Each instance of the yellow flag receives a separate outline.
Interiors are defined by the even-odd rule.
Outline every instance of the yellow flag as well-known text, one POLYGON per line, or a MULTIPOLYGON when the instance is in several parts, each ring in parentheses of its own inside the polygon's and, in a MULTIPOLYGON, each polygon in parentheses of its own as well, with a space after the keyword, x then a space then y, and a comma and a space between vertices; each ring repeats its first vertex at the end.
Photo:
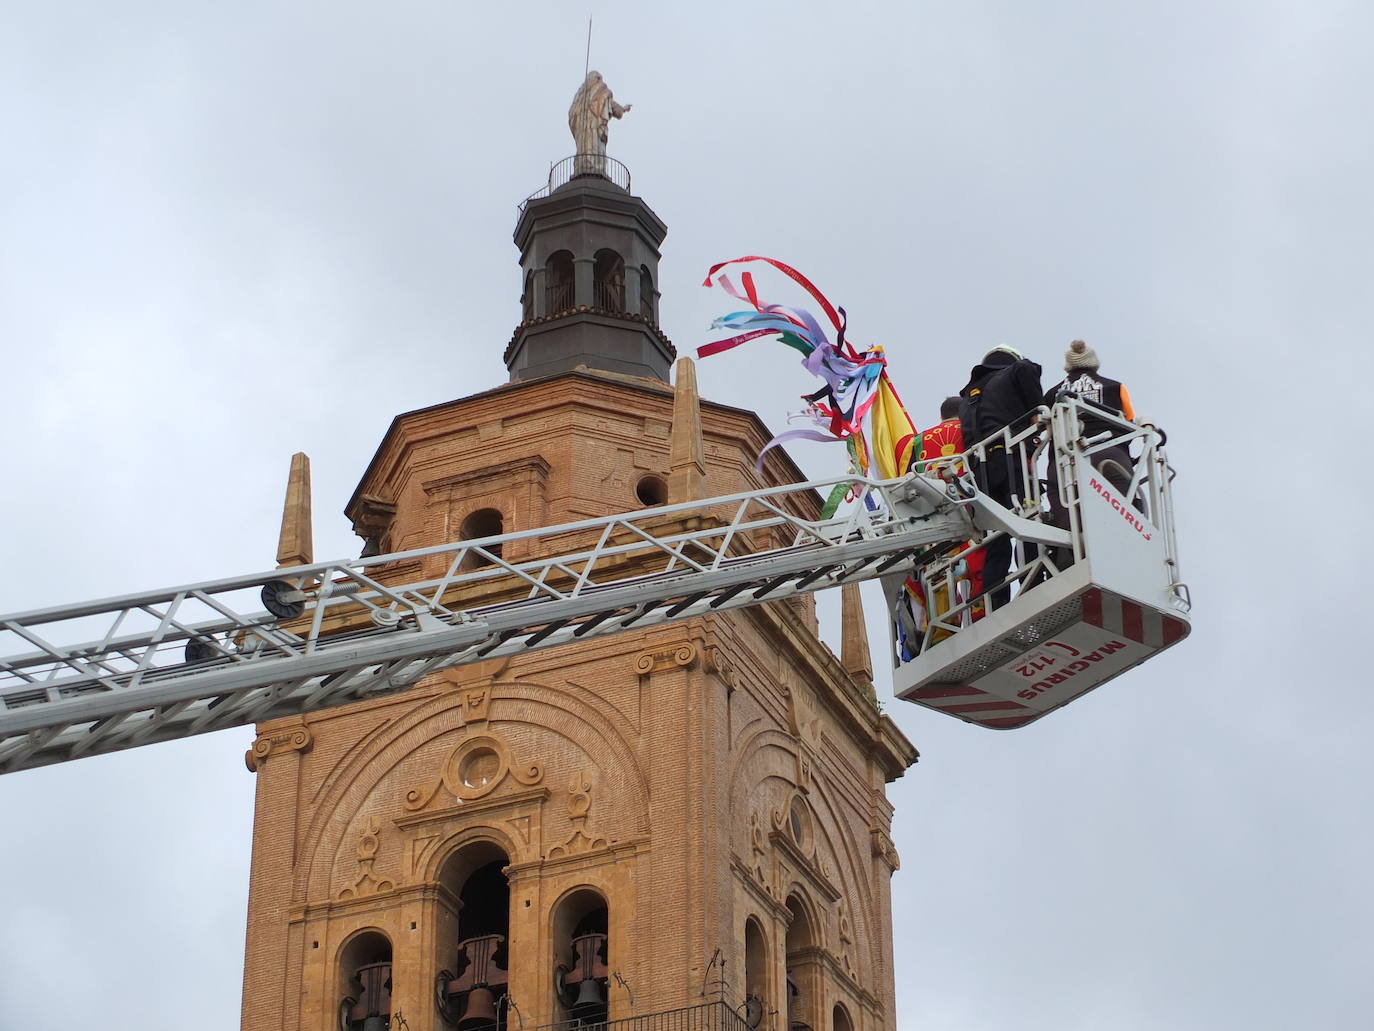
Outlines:
POLYGON ((872 453, 879 477, 885 479, 901 476, 907 472, 916 438, 915 428, 884 370, 880 378, 877 392, 871 411, 872 453))

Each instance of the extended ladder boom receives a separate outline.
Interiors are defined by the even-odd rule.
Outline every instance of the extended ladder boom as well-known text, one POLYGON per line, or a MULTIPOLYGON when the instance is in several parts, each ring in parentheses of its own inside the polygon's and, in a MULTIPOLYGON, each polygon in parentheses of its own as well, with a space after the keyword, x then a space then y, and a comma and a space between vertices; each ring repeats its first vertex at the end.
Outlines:
POLYGON ((0 618, 0 652, 27 649, 0 659, 0 772, 8 772, 338 705, 406 688, 435 670, 803 594, 908 568, 924 548, 973 536, 975 522, 1023 522, 1022 531, 1048 539, 1064 532, 1019 519, 976 495, 968 498, 932 479, 914 475, 885 482, 847 477, 773 488, 373 558, 322 563, 0 618), (799 515, 839 484, 847 484, 854 503, 843 516, 818 521, 799 515), (418 582, 389 584, 400 562, 439 574, 418 582))

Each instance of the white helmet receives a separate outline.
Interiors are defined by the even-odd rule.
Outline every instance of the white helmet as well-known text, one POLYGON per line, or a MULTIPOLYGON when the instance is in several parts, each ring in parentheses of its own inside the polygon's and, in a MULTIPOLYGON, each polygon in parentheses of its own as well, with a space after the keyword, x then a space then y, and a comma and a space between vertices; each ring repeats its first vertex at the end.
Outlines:
POLYGON ((995 354, 1002 353, 1008 354, 1015 360, 1021 360, 1025 357, 1014 348, 1005 344, 1001 344, 990 350, 984 357, 983 361, 985 362, 995 354))

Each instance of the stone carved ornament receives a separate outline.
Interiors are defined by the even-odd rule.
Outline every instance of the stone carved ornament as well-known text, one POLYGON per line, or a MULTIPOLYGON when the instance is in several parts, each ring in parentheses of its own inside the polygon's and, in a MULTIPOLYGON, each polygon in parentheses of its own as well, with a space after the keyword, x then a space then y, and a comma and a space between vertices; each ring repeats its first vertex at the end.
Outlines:
POLYGON ((823 881, 829 882, 833 880, 833 874, 821 856, 814 834, 810 828, 814 818, 810 809, 800 795, 794 795, 784 807, 773 810, 771 815, 772 835, 785 841, 812 874, 823 881), (793 819, 793 810, 799 804, 801 808, 803 827, 801 833, 797 833, 793 819))
POLYGON ((822 730, 822 720, 818 717, 808 692, 800 686, 783 684, 781 689, 787 704, 788 732, 796 743, 795 759, 796 763, 795 780, 797 788, 805 793, 810 791, 816 766, 816 758, 820 753, 822 730))
POLYGON ((506 743, 494 734, 486 733, 468 738, 457 745, 443 763, 439 778, 434 782, 406 791, 405 808, 413 812, 429 806, 444 788, 459 802, 475 801, 491 793, 508 777, 527 788, 541 783, 544 776, 543 765, 537 762, 514 762, 506 743))
POLYGON ((657 671, 679 668, 691 668, 698 661, 698 650, 695 644, 688 642, 681 642, 660 648, 639 653, 635 661, 635 671, 643 677, 657 671))
POLYGON ((717 675, 724 684, 729 692, 733 692, 739 688, 739 674, 720 647, 712 646, 707 649, 707 667, 709 671, 717 675))
POLYGON ((767 859, 768 851, 758 812, 752 812, 750 818, 751 828, 750 832, 752 853, 750 871, 760 886, 772 894, 765 866, 767 859))
POLYGON ((257 737, 245 755, 245 761, 250 772, 256 772, 270 756, 292 752, 307 753, 313 745, 313 737, 308 727, 300 726, 257 737))
POLYGON ((345 900, 392 891, 396 885, 391 879, 376 877, 373 868, 381 845, 380 828, 374 820, 369 820, 362 830, 356 852, 357 862, 360 872, 353 884, 341 890, 338 896, 340 900, 345 900))
POLYGON ((900 858, 894 844, 888 834, 879 828, 872 828, 870 832, 871 838, 871 852, 874 857, 881 858, 891 871, 895 872, 900 869, 900 858))
POLYGON ((840 958, 842 966, 847 974, 852 978, 857 977, 857 970, 854 957, 852 922, 849 915, 849 907, 847 901, 841 900, 839 907, 838 927, 840 943, 840 958))
POLYGON ((562 843, 551 848, 547 857, 551 859, 597 851, 608 847, 608 841, 587 830, 588 816, 592 802, 593 772, 589 768, 573 773, 570 780, 568 810, 573 829, 568 838, 562 843))
MULTIPOLYGON (((765 832, 765 822, 757 812, 751 813, 750 824, 751 852, 749 871, 759 887, 780 904, 794 873, 793 866, 833 893, 833 875, 813 842, 807 840, 809 831, 799 839, 792 826, 791 813, 793 801, 789 799, 789 804, 781 809, 772 810, 769 830, 765 832), (770 843, 782 848, 770 848, 770 843), (788 853, 785 860, 782 852, 788 853)), ((811 819, 808 806, 806 819, 811 819)), ((801 796, 795 795, 791 798, 799 800, 801 796)))

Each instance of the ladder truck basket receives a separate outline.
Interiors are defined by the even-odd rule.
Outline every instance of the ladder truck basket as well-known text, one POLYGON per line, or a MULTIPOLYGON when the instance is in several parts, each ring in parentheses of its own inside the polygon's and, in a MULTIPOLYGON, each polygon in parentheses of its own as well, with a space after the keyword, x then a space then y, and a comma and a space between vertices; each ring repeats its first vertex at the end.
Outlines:
POLYGON ((889 577, 885 583, 894 621, 894 692, 901 698, 991 729, 1014 729, 1030 723, 1166 649, 1189 634, 1190 593, 1180 578, 1170 492, 1171 476, 1159 429, 1126 421, 1073 396, 1065 396, 1019 433, 1009 428, 960 455, 928 463, 919 473, 944 480, 950 490, 967 496, 980 534, 970 541, 928 549, 909 578, 889 577), (980 583, 977 572, 993 548, 1011 541, 1012 559, 1001 597, 996 583, 980 583), (973 488, 988 483, 988 466, 1007 461, 1010 508, 973 488))

